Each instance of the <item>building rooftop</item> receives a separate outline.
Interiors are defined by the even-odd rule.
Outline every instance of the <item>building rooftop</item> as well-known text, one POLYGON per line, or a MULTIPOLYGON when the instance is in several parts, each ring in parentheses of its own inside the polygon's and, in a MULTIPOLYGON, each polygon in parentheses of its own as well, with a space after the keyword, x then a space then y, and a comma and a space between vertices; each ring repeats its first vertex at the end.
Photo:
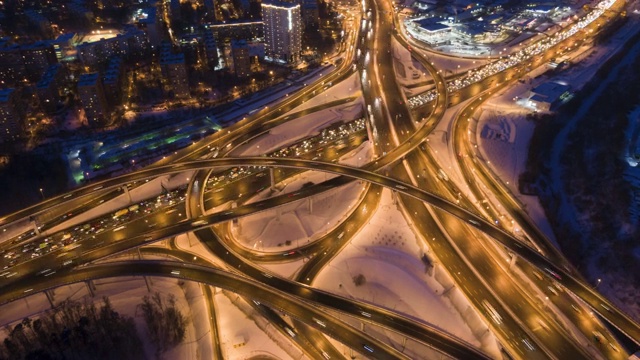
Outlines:
POLYGON ((160 62, 165 65, 172 64, 177 64, 184 63, 185 61, 185 57, 183 53, 177 53, 175 54, 167 54, 161 58, 160 62))
POLYGON ((106 70, 103 75, 104 83, 107 84, 113 83, 117 81, 120 74, 120 69, 122 65, 122 59, 118 57, 113 57, 110 61, 108 65, 106 70))
POLYGON ((557 8, 556 7, 556 6, 544 4, 540 4, 532 7, 527 8, 526 10, 533 12, 541 13, 545 13, 545 14, 557 8))
POLYGON ((8 102, 11 95, 15 90, 16 89, 10 88, 6 88, 4 89, 0 89, 0 102, 8 102))
POLYGON ((52 64, 46 71, 38 82, 36 86, 38 88, 45 88, 49 86, 51 82, 55 77, 57 73, 61 68, 62 66, 59 64, 52 64))
POLYGON ((96 72, 92 73, 81 74, 79 78, 78 85, 79 87, 84 86, 90 86, 95 85, 98 80, 99 76, 100 75, 96 72))
POLYGON ((288 8, 286 9, 298 7, 300 6, 300 4, 276 0, 266 0, 262 2, 263 7, 264 6, 271 6, 275 7, 288 8))
POLYGON ((243 47, 248 46, 246 40, 233 40, 231 43, 232 47, 243 47))
POLYGON ((530 99, 534 101, 552 103, 561 97, 565 93, 570 90, 570 85, 564 84, 557 82, 545 82, 536 87, 531 90, 534 94, 530 99))
POLYGON ((216 24, 208 23, 203 25, 206 27, 209 28, 221 28, 230 27, 251 26, 261 26, 263 25, 263 21, 230 21, 226 23, 216 24))
POLYGON ((444 24, 442 24, 438 21, 442 21, 440 19, 430 18, 426 18, 416 21, 416 22, 419 26, 425 30, 432 32, 434 32, 442 30, 449 28, 449 26, 444 24))
POLYGON ((152 7, 149 8, 141 9, 140 9, 134 14, 135 18, 136 21, 141 24, 153 24, 157 21, 156 14, 156 9, 152 7))
POLYGON ((56 43, 60 43, 69 42, 73 40, 76 35, 76 33, 70 32, 69 33, 65 33, 58 36, 54 41, 56 43))

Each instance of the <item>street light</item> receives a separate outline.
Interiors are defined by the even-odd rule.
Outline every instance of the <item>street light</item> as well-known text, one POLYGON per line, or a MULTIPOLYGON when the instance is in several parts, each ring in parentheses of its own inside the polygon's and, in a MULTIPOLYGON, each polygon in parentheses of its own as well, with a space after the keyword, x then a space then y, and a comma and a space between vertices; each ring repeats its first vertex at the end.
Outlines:
POLYGON ((45 200, 45 195, 44 197, 43 189, 41 188, 39 188, 39 190, 43 200, 45 200))

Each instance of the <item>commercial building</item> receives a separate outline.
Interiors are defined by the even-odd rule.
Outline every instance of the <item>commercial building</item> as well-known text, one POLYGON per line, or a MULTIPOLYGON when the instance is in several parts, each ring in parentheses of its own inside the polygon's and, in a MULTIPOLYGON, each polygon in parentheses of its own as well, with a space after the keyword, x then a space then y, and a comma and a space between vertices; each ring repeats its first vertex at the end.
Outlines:
POLYGON ((277 1, 265 1, 261 3, 262 9, 262 15, 264 26, 265 50, 265 60, 283 64, 297 64, 300 58, 302 47, 301 43, 302 37, 302 28, 301 9, 300 4, 289 3, 277 1))
POLYGON ((80 75, 77 87, 78 97, 79 97, 84 109, 87 120, 90 126, 95 127, 103 126, 106 124, 108 109, 107 101, 105 95, 101 78, 98 73, 88 73, 80 75))
POLYGON ((20 136, 22 128, 22 115, 19 97, 19 93, 16 89, 8 88, 0 90, 0 141, 5 142, 11 142, 16 140, 20 136))
POLYGON ((573 96, 570 90, 570 85, 557 82, 545 82, 534 88, 530 91, 527 105, 532 108, 539 111, 547 111, 552 110, 557 106, 570 100, 573 96))
POLYGON ((78 41, 78 34, 71 32, 59 35, 56 39, 51 41, 58 60, 72 58, 75 53, 75 45, 78 41))

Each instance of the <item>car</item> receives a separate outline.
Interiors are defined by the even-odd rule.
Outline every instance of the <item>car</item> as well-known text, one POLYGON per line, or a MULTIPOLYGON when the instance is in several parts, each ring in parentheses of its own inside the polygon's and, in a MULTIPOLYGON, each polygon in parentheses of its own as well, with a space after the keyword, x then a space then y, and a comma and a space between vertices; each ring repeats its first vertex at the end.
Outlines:
POLYGON ((207 225, 208 223, 208 221, 204 220, 198 220, 191 223, 191 225, 195 227, 196 226, 200 226, 207 225))
POLYGON ((558 274, 552 270, 546 267, 543 269, 548 272, 551 275, 557 279, 560 280, 563 278, 558 274))
POLYGON ((36 273, 36 275, 41 275, 51 271, 51 269, 49 268, 42 270, 36 273))
POLYGON ((523 343, 529 351, 534 351, 535 349, 535 348, 532 344, 528 339, 523 338, 522 341, 523 343))
POLYGON ((593 336, 595 341, 601 343, 604 338, 604 336, 598 331, 592 331, 593 336))

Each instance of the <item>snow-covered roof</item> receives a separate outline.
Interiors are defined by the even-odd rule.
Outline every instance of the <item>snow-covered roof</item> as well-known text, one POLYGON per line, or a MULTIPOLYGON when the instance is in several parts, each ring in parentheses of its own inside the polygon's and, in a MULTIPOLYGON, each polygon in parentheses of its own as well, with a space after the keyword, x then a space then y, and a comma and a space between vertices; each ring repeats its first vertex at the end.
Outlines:
POLYGON ((529 99, 533 101, 553 103, 555 101, 562 95, 568 91, 569 91, 570 87, 569 85, 556 82, 545 82, 536 87, 531 90, 535 94, 529 99))
POLYGON ((437 20, 433 18, 426 18, 416 21, 415 21, 421 28, 427 31, 432 32, 436 32, 441 31, 447 29, 449 29, 449 26, 441 23, 437 20))

